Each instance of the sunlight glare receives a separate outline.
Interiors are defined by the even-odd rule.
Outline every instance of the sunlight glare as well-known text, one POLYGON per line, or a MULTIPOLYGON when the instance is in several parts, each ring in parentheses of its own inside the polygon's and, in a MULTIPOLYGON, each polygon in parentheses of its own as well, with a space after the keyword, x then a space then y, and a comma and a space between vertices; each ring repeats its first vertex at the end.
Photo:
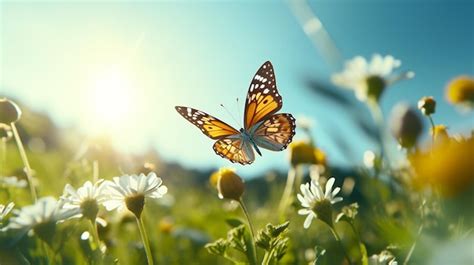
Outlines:
MULTIPOLYGON (((123 67, 116 65, 112 65, 100 70, 94 71, 87 85, 86 102, 87 100, 87 110, 84 114, 88 133, 95 135, 106 135, 115 138, 126 138, 132 134, 129 129, 133 123, 134 117, 138 116, 137 104, 131 104, 138 101, 135 92, 139 84, 135 81, 132 75, 133 72, 123 67)), ((119 139, 110 139, 117 141, 119 139)))

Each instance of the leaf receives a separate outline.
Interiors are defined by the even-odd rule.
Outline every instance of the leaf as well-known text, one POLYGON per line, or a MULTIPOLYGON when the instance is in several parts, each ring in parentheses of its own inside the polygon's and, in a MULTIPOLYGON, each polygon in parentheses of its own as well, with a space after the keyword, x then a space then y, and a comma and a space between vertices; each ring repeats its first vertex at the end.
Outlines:
POLYGON ((226 223, 230 226, 234 228, 239 226, 245 223, 240 219, 238 218, 228 218, 227 220, 226 218, 226 223))
POLYGON ((364 244, 362 243, 360 243, 359 246, 361 254, 361 264, 364 265, 368 265, 368 257, 366 248, 364 244))

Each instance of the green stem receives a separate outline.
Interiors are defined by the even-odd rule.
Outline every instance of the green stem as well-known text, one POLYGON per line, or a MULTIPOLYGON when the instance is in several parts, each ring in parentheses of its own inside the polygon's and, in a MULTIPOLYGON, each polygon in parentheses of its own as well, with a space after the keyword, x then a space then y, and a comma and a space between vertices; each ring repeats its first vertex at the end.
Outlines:
POLYGON ((37 196, 32 177, 32 170, 29 163, 25 150, 20 137, 16 128, 15 123, 11 123, 11 127, 20 153, 21 158, 25 167, 27 177, 31 195, 35 203, 37 200, 37 196))
POLYGON ((271 251, 269 252, 265 252, 264 259, 263 257, 262 265, 268 265, 272 264, 269 262, 271 262, 274 250, 275 249, 271 249, 271 251))
POLYGON ((43 251, 48 260, 48 264, 56 264, 55 256, 54 252, 51 247, 48 243, 40 239, 43 250, 43 251))
POLYGON ((422 233, 424 227, 423 224, 422 224, 419 228, 416 239, 415 240, 410 249, 408 254, 407 255, 403 264, 403 265, 407 265, 413 253, 416 246, 418 240, 422 233))
POLYGON ((99 164, 98 160, 94 160, 93 163, 93 183, 96 183, 98 181, 99 177, 99 164))
POLYGON ((378 129, 379 133, 380 149, 381 147, 380 153, 381 161, 384 161, 384 157, 387 155, 386 152, 385 143, 384 120, 382 111, 378 102, 369 102, 368 105, 375 123, 378 129))
POLYGON ((435 140, 435 129, 436 127, 433 119, 431 115, 428 115, 429 120, 431 125, 431 129, 432 133, 431 131, 432 137, 432 143, 434 146, 435 140))
POLYGON ((146 231, 142 216, 141 218, 137 217, 136 218, 140 233, 145 249, 147 260, 148 265, 153 265, 153 259, 151 250, 146 232, 146 231))
POLYGON ((336 240, 339 244, 345 256, 349 263, 349 264, 353 264, 348 254, 345 249, 339 236, 337 232, 334 228, 335 227, 329 226, 332 233, 336 240))
POLYGON ((288 172, 286 185, 279 204, 279 213, 280 219, 284 219, 285 212, 290 200, 296 176, 296 167, 292 165, 288 171, 288 172))
POLYGON ((6 162, 6 139, 2 138, 1 141, 1 149, 0 151, 1 155, 0 162, 1 165, 5 165, 5 168, 0 168, 0 176, 2 173, 3 170, 5 172, 3 172, 5 176, 7 175, 6 162))
POLYGON ((353 222, 349 222, 350 225, 356 237, 356 239, 358 242, 359 247, 358 248, 360 255, 362 260, 367 259, 367 256, 366 249, 364 253, 361 248, 364 246, 362 246, 363 244, 360 235, 353 222))
POLYGON ((233 258, 225 253, 224 253, 223 257, 235 264, 241 264, 244 262, 241 262, 233 258))
POLYGON ((403 264, 403 265, 407 265, 413 253, 416 246, 417 242, 421 236, 422 232, 424 228, 425 217, 424 212, 424 207, 426 202, 424 198, 422 196, 422 201, 420 210, 421 212, 421 224, 418 230, 417 235, 407 255, 403 264))
POLYGON ((91 219, 90 222, 91 226, 92 234, 94 238, 94 242, 95 242, 97 248, 100 250, 100 239, 98 233, 97 227, 97 223, 96 221, 91 219))
POLYGON ((240 198, 238 202, 242 209, 247 220, 249 228, 250 228, 251 236, 251 250, 250 248, 251 254, 251 260, 249 256, 249 260, 250 264, 257 264, 256 248, 255 239, 255 235, 253 226, 247 209, 242 199, 240 198))

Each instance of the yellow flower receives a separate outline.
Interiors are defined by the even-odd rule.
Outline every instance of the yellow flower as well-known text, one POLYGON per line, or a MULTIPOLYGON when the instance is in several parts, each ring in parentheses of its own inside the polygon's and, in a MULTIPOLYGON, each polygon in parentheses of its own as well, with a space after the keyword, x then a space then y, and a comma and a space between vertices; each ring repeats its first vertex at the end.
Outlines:
POLYGON ((209 178, 209 182, 211 186, 217 189, 217 186, 220 175, 220 170, 216 170, 218 171, 213 172, 209 178))
POLYGON ((327 161, 326 154, 320 149, 315 147, 308 141, 296 141, 291 143, 289 147, 290 149, 290 161, 293 166, 304 164, 320 165, 327 166, 327 161))
POLYGON ((243 181, 235 172, 235 170, 228 168, 221 168, 218 173, 217 189, 218 189, 220 199, 221 198, 231 199, 239 201, 245 189, 243 181))
POLYGON ((170 234, 174 229, 174 222, 172 218, 170 217, 166 217, 162 219, 161 219, 159 223, 158 222, 158 227, 161 232, 166 234, 170 234))
POLYGON ((431 134, 434 136, 435 142, 443 142, 447 140, 449 140, 449 135, 447 131, 447 127, 444 125, 435 125, 434 130, 431 130, 431 134))
POLYGON ((446 88, 446 97, 449 102, 453 104, 458 105, 466 106, 472 108, 474 105, 474 78, 467 76, 459 76, 451 81, 446 88))
POLYGON ((460 141, 450 139, 442 144, 435 145, 429 152, 421 153, 416 153, 410 156, 410 160, 415 172, 415 184, 419 187, 429 186, 438 191, 445 196, 453 196, 469 189, 474 183, 474 167, 472 161, 474 154, 474 136, 460 141))

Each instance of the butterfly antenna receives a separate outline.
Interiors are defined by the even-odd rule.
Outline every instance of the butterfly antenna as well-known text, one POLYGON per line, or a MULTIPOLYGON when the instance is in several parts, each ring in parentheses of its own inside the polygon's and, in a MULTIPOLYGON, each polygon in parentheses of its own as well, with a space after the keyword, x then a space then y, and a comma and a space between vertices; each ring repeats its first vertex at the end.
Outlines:
POLYGON ((219 105, 227 112, 227 113, 234 121, 235 122, 238 124, 239 124, 237 121, 237 120, 233 114, 232 116, 232 113, 222 104, 219 105))
MULTIPOLYGON (((241 121, 242 121, 242 116, 243 118, 241 111, 240 113, 239 99, 237 96, 236 100, 236 104, 237 112, 241 121)), ((242 122, 237 123, 241 126, 242 129, 243 127, 243 126, 242 122)))

